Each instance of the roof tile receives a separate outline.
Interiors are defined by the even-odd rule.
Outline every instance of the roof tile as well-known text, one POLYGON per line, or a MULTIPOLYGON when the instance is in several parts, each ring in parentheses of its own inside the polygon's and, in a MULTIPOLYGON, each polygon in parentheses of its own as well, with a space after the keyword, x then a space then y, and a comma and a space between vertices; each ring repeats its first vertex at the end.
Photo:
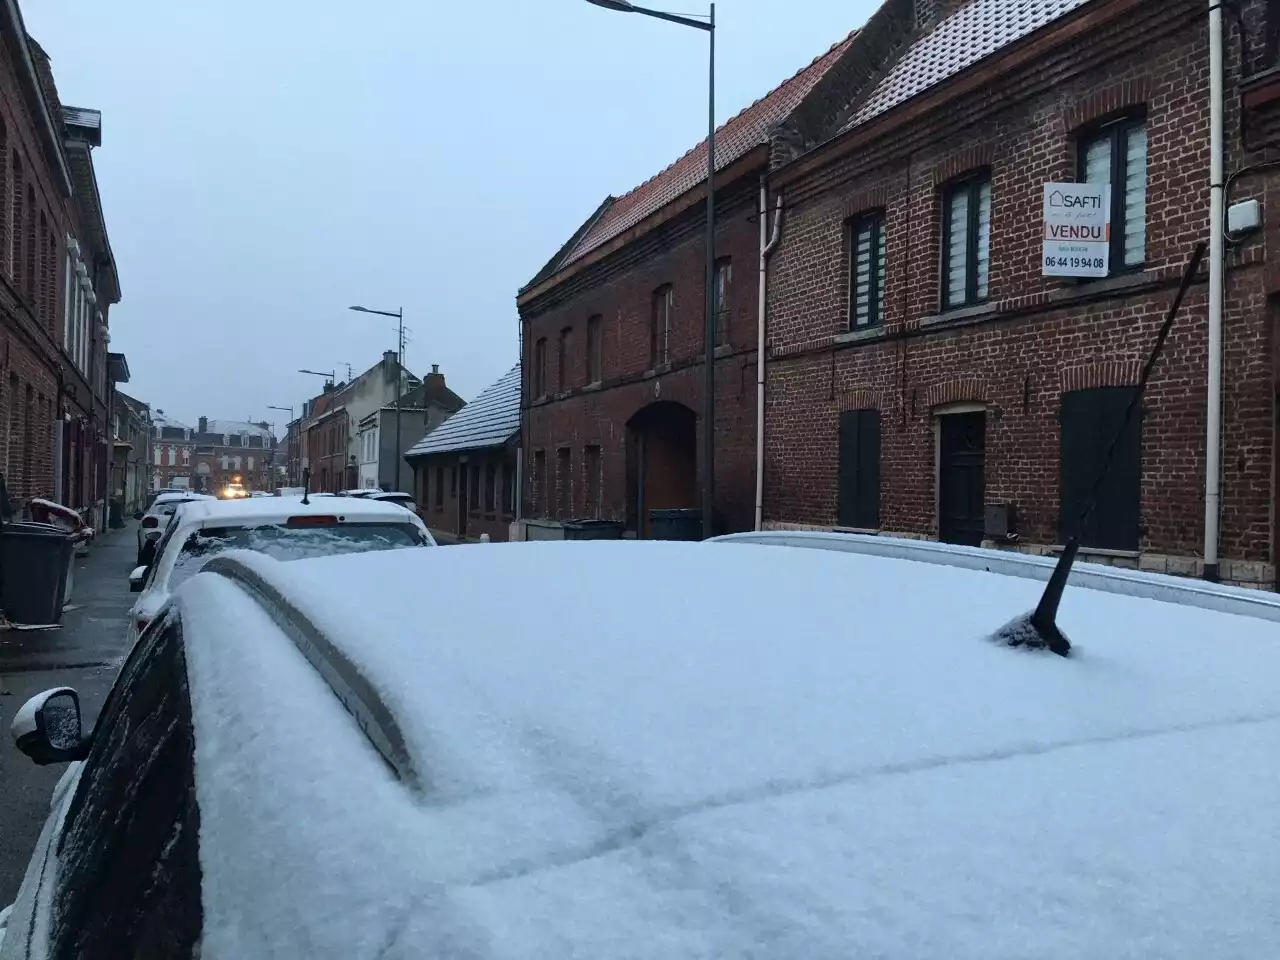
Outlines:
POLYGON ((447 419, 406 452, 406 458, 504 445, 520 427, 520 367, 518 363, 500 379, 485 390, 470 403, 447 419))

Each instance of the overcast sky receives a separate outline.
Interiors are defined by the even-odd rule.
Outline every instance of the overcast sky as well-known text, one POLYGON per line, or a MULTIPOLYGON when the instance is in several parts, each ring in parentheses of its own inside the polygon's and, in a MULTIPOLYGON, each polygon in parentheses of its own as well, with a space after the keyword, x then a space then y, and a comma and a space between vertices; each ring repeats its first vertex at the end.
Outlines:
MULTIPOLYGON (((94 156, 124 298, 111 312, 112 349, 126 352, 133 377, 125 391, 189 423, 201 416, 285 422, 269 405, 298 406, 322 384, 297 369, 362 371, 395 345, 394 321, 348 312, 350 303, 406 312, 409 366, 420 374, 437 362, 452 388, 469 400, 519 358, 515 294, 607 195, 623 193, 670 163, 705 135, 706 38, 701 32, 572 0, 493 0, 489 3, 391 0, 356 6, 347 0, 24 0, 27 29, 49 53, 63 102, 103 110, 103 143, 94 156)), ((875 0, 722 0, 718 6, 718 119, 721 123, 866 21, 875 0)), ((674 0, 663 9, 705 13, 703 4, 674 0)))

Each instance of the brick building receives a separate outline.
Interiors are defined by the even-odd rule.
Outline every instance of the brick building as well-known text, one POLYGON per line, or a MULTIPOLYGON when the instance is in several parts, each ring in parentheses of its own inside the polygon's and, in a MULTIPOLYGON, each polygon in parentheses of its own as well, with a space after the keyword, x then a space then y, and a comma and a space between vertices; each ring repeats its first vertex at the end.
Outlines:
POLYGON ((195 446, 190 427, 166 415, 163 410, 157 409, 151 413, 152 432, 151 441, 151 490, 179 487, 192 487, 193 457, 195 446))
POLYGON ((196 430, 191 433, 191 488, 199 491, 216 494, 229 483, 240 482, 249 490, 274 490, 276 485, 274 459, 276 442, 267 423, 209 419, 200 416, 196 430))
MULTIPOLYGON (((644 536, 649 508, 698 506, 704 381, 706 141, 666 169, 620 198, 608 198, 518 296, 522 335, 523 390, 524 514, 530 517, 626 519, 630 529, 644 536)), ((716 481, 715 512, 721 529, 750 528, 754 493, 755 380, 758 229, 756 210, 759 181, 769 162, 768 131, 807 93, 844 50, 847 40, 724 124, 717 133, 717 335, 715 385, 716 481)))
MULTIPOLYGON (((1042 0, 888 0, 773 135, 770 190, 785 201, 785 230, 769 268, 765 526, 847 527, 966 543, 1010 542, 986 505, 1007 506, 1020 549, 1048 553, 1074 530, 1192 248, 1209 234, 1209 55, 1205 5, 1197 0, 1042 0), (1043 184, 1086 180, 1112 183, 1111 275, 1091 281, 1042 277, 1043 184)), ((1081 532, 1092 559, 1173 572, 1199 574, 1204 540, 1207 292, 1200 282, 1189 293, 1145 395, 1139 418, 1121 439, 1096 512, 1081 532)), ((1276 361, 1272 353, 1280 278, 1276 216, 1228 248, 1224 332, 1221 548, 1224 580, 1269 585, 1274 582, 1276 361)), ((1245 3, 1242 22, 1257 30, 1242 46, 1232 17, 1226 49, 1226 167, 1233 175, 1229 202, 1274 196, 1280 178, 1242 168, 1275 156, 1263 142, 1275 123, 1277 4, 1245 3)))
POLYGON ((518 365, 420 440, 404 454, 414 472, 413 494, 425 523, 444 541, 476 540, 485 533, 495 542, 509 539, 510 526, 517 513, 517 452, 520 436, 520 369, 518 365))
POLYGON ((391 490, 411 486, 414 474, 404 466, 406 455, 419 441, 465 405, 464 401, 448 387, 438 365, 432 365, 431 372, 426 375, 421 383, 401 396, 398 403, 385 404, 362 417, 358 425, 358 486, 364 489, 381 488, 391 490), (400 422, 397 436, 397 418, 400 422))
POLYGON ((122 354, 109 354, 108 311, 121 295, 99 198, 90 150, 101 143, 101 116, 98 111, 65 106, 60 102, 47 55, 27 34, 16 3, 0 4, 0 427, 3 431, 3 467, 10 495, 19 500, 38 495, 55 499, 86 513, 102 505, 108 492, 113 384, 128 377, 122 354))

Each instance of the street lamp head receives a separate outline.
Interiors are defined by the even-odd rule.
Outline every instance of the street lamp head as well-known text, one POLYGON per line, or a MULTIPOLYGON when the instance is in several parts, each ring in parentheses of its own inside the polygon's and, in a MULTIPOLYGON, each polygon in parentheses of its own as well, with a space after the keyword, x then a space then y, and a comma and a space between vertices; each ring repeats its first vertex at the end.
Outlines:
POLYGON ((634 5, 626 0, 586 0, 590 3, 604 8, 621 12, 634 12, 634 5))
POLYGON ((350 310, 360 312, 373 312, 366 308, 362 306, 354 305, 347 308, 350 310))

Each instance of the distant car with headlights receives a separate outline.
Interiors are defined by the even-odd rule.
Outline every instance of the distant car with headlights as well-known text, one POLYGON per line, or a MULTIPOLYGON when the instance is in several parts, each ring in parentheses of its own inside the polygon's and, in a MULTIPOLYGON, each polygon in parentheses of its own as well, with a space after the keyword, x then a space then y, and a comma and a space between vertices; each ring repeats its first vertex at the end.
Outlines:
POLYGON ((239 481, 232 481, 224 486, 218 495, 218 499, 228 500, 248 498, 250 494, 247 488, 239 481))
POLYGON ((140 633, 168 599, 173 590, 200 569, 211 558, 232 549, 247 549, 286 561, 318 556, 436 545, 422 520, 393 504, 313 496, 306 501, 292 498, 248 498, 231 501, 212 500, 186 507, 165 532, 149 563, 140 565, 129 574, 130 589, 141 594, 128 616, 131 637, 140 633))
POLYGON ((137 564, 141 566, 150 562, 151 552, 163 533, 174 513, 182 504, 197 501, 208 501, 216 499, 208 495, 177 490, 158 494, 145 513, 138 516, 140 522, 137 532, 137 564))

